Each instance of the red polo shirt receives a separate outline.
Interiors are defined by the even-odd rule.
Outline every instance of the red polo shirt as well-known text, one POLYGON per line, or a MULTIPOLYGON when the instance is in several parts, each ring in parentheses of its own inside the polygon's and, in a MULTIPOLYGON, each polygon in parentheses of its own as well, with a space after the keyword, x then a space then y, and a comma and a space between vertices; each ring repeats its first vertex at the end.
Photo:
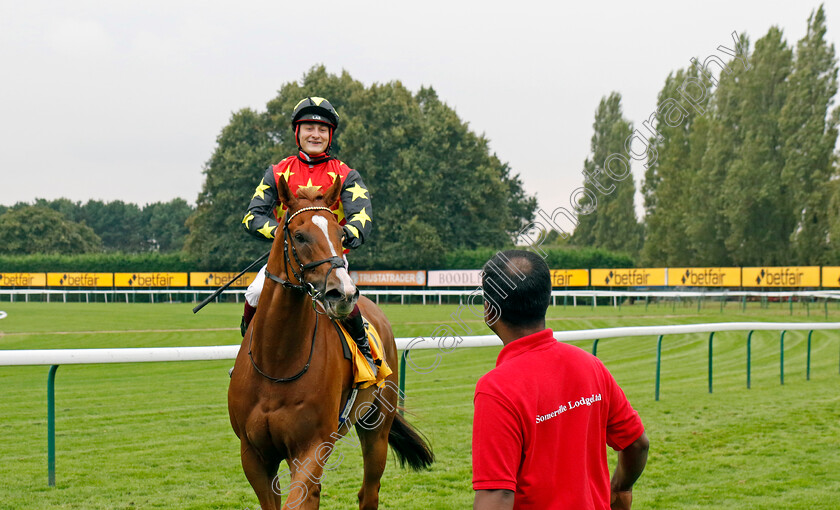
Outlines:
POLYGON ((577 347, 555 341, 552 330, 547 330, 518 339, 505 346, 499 354, 495 368, 478 381, 475 392, 472 452, 474 490, 508 489, 515 492, 514 510, 585 509, 609 509, 610 483, 605 444, 621 451, 639 438, 644 430, 641 420, 610 373, 598 358, 577 347))

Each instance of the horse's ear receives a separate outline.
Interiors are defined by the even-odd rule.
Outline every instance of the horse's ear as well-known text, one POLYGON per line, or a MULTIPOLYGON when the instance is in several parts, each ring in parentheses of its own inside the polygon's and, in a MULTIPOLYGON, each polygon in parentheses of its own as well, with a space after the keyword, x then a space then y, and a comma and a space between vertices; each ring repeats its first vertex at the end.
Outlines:
POLYGON ((324 201, 327 207, 331 207, 338 199, 340 195, 341 189, 341 181, 340 176, 336 175, 333 183, 324 195, 324 201))
POLYGON ((297 200, 292 193, 287 183, 285 178, 281 176, 278 180, 278 200, 288 209, 292 209, 293 205, 297 202, 297 200))

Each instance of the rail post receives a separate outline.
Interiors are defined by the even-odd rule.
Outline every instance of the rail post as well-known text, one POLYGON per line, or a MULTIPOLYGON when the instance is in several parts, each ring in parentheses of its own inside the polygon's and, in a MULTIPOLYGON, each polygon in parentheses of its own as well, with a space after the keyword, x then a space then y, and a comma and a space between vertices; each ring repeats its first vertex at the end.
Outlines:
POLYGON ((787 330, 782 330, 780 338, 780 384, 783 385, 784 383, 784 337, 787 330))
POLYGON ((51 365, 48 376, 47 400, 48 410, 48 485, 53 488, 56 484, 55 479, 55 399, 54 395, 55 379, 56 372, 59 365, 51 365))
POLYGON ((656 367, 655 390, 655 401, 659 401, 660 385, 661 359, 661 352, 662 340, 665 335, 659 335, 657 343, 657 362, 656 367))
POLYGON ((714 332, 711 332, 709 337, 708 354, 708 388, 710 394, 713 390, 713 342, 714 332))
POLYGON ((398 403, 400 416, 404 416, 405 388, 406 359, 409 350, 405 349, 402 353, 400 363, 399 388, 400 389, 398 403))
POLYGON ((754 331, 750 330, 748 334, 747 341, 747 348, 746 369, 747 373, 746 384, 747 389, 750 389, 751 385, 751 338, 754 331))
POLYGON ((810 330, 808 335, 807 344, 806 370, 806 380, 810 380, 810 376, 811 354, 811 345, 812 335, 814 330, 810 330))
POLYGON ((593 356, 597 356, 597 348, 599 340, 600 339, 595 339, 593 343, 592 352, 593 356))

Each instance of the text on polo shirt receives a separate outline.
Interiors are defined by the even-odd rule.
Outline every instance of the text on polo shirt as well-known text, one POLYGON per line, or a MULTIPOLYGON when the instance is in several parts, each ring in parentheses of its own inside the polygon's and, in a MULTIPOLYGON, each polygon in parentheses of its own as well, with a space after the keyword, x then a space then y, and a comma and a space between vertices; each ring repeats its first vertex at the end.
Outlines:
POLYGON ((550 413, 542 415, 537 415, 536 419, 536 423, 540 423, 546 421, 572 409, 585 405, 590 406, 594 403, 602 400, 601 393, 593 394, 589 397, 582 397, 578 400, 574 401, 567 401, 567 404, 562 404, 554 411, 550 413))

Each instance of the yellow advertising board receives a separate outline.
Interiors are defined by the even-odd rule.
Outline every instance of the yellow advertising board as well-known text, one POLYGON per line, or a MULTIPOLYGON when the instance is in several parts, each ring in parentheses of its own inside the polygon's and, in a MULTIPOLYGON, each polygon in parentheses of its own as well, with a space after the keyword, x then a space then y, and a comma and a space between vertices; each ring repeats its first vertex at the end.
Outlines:
POLYGON ((598 286, 623 287, 638 286, 664 286, 666 283, 666 272, 665 268, 621 268, 617 269, 591 269, 591 286, 598 286))
POLYGON ((0 287, 36 286, 46 286, 46 273, 0 273, 0 287))
POLYGON ((553 287, 584 287, 589 285, 589 271, 585 269, 558 269, 554 270, 551 270, 551 279, 553 287))
POLYGON ((840 287, 840 266, 823 266, 822 270, 821 287, 840 287))
POLYGON ((132 287, 136 288, 161 287, 186 287, 188 284, 188 273, 150 272, 139 272, 137 273, 114 273, 114 285, 117 287, 132 287))
POLYGON ((668 286, 709 287, 741 287, 741 268, 737 267, 669 267, 668 270, 668 286))
POLYGON ((789 266, 787 267, 746 267, 742 268, 742 285, 746 287, 820 287, 820 266, 789 266))
MULTIPOLYGON (((220 287, 228 282, 239 273, 231 272, 191 272, 189 275, 189 284, 193 287, 220 287)), ((242 276, 231 285, 231 287, 246 287, 252 283, 258 272, 249 272, 242 276)))
POLYGON ((113 287, 113 273, 47 273, 47 285, 51 287, 113 287))

